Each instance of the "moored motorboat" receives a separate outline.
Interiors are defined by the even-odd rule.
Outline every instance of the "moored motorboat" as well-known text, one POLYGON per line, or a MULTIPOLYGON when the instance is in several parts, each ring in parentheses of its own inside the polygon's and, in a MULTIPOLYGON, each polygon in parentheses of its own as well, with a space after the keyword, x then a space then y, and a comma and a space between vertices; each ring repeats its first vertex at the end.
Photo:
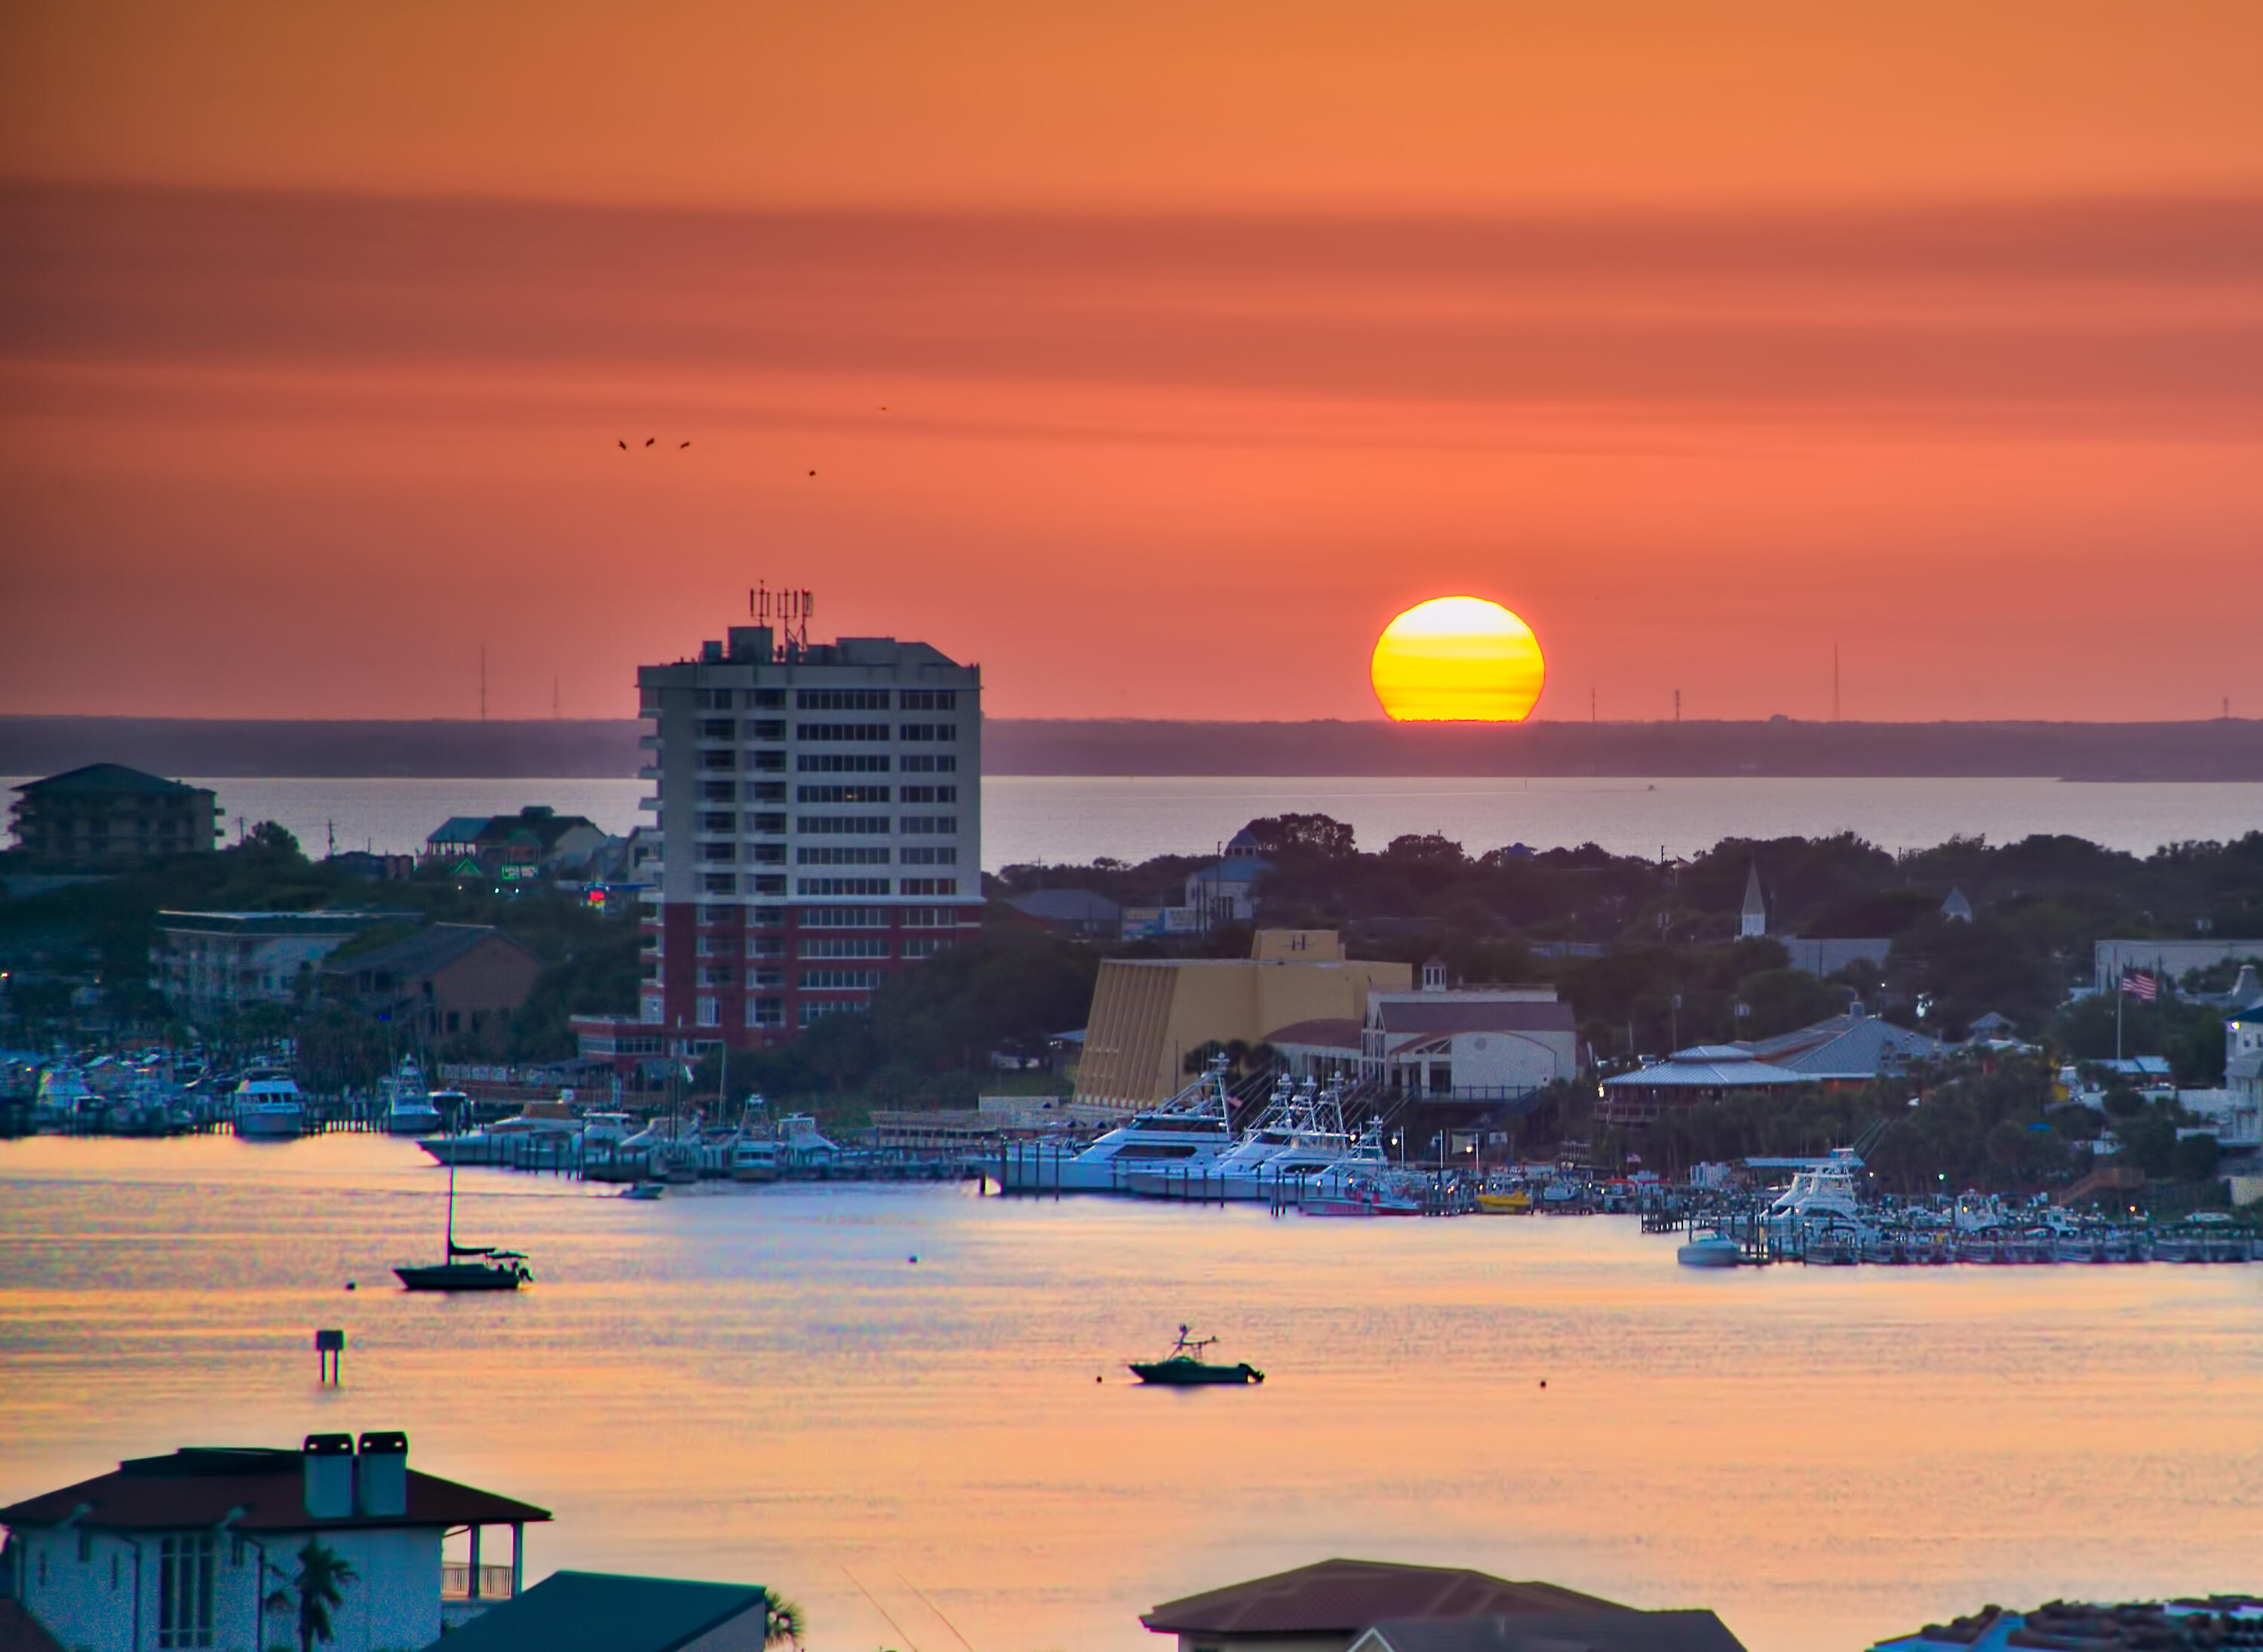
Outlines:
POLYGON ((1263 1383, 1266 1373, 1244 1361, 1230 1366, 1209 1362, 1203 1357, 1204 1349, 1214 1344, 1218 1338, 1192 1338, 1188 1325, 1181 1324, 1171 1353, 1158 1360, 1132 1363, 1129 1368, 1145 1383, 1160 1386, 1240 1386, 1263 1383))
POLYGON ((290 1075, 278 1069, 258 1069, 246 1075, 233 1093, 233 1124, 237 1137, 251 1139, 293 1139, 303 1132, 304 1111, 300 1091, 290 1075))
POLYGON ((1715 1231, 1695 1236, 1677 1249, 1677 1261, 1681 1265, 1697 1268, 1734 1268, 1743 1261, 1743 1250, 1737 1241, 1726 1235, 1715 1231))

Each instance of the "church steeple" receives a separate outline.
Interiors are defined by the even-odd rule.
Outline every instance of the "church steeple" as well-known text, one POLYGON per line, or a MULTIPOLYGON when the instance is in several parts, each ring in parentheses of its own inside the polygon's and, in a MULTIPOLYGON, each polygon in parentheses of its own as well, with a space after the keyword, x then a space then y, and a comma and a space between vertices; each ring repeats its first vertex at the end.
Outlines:
POLYGON ((1741 909, 1740 936, 1746 938, 1764 937, 1767 932, 1767 910, 1755 862, 1749 868, 1747 884, 1741 909))

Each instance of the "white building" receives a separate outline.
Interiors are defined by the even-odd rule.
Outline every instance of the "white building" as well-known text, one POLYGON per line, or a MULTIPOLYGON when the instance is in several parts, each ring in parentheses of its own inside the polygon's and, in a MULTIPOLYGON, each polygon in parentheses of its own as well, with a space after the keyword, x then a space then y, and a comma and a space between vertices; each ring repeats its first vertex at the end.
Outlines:
POLYGON ((186 1009, 208 1009, 293 1000, 301 985, 301 972, 315 970, 329 954, 369 927, 385 922, 420 923, 421 915, 412 910, 372 911, 316 910, 300 912, 160 911, 151 954, 151 988, 186 1009))
POLYGON ((641 715, 654 725, 644 739, 662 854, 636 873, 649 882, 641 1023, 662 1028, 671 1054, 777 1043, 826 1014, 866 1009, 882 982, 980 924, 980 685, 979 667, 960 665, 925 643, 859 637, 817 645, 761 625, 730 629, 727 642, 706 641, 698 659, 640 668, 641 715))
POLYGON ((348 1562, 357 1574, 332 1613, 337 1652, 423 1648, 494 1601, 516 1594, 522 1576, 518 1542, 525 1524, 550 1519, 546 1510, 408 1469, 405 1435, 372 1433, 312 1435, 300 1451, 248 1448, 184 1448, 169 1456, 125 1460, 116 1471, 2 1508, 13 1595, 54 1640, 77 1652, 173 1652, 173 1648, 257 1648, 296 1641, 295 1610, 269 1605, 299 1571, 299 1552, 315 1539, 348 1562), (487 1526, 509 1527, 513 1543, 508 1564, 484 1564, 478 1535, 487 1526), (467 1559, 452 1567, 442 1559, 445 1536, 469 1531, 467 1559))
POLYGON ((1572 1005, 1558 1001, 1552 985, 1518 985, 1450 988, 1444 963, 1435 959, 1424 966, 1419 991, 1370 991, 1361 1035, 1361 1076, 1400 1093, 1461 1100, 1507 1101, 1517 1099, 1558 1079, 1569 1079, 1578 1071, 1576 1022, 1572 1005))

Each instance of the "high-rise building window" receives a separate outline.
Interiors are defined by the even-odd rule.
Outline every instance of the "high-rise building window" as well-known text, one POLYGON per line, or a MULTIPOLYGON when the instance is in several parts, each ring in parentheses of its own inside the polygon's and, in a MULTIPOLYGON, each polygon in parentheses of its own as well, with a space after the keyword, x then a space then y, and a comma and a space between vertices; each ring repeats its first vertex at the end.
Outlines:
POLYGON ((797 772, 807 773, 886 773, 890 772, 890 758, 885 754, 850 753, 802 753, 796 757, 797 772))
POLYGON ((804 866, 886 865, 890 863, 891 851, 886 846, 805 846, 796 850, 796 864, 804 866))
POLYGON ((888 879, 832 878, 806 878, 796 879, 797 894, 806 896, 829 897, 880 896, 889 894, 890 883, 888 879))
POLYGON ((949 896, 957 895, 957 883, 954 879, 910 878, 900 880, 900 894, 907 896, 949 896))
POLYGON ((797 725, 796 736, 799 741, 842 743, 886 742, 891 736, 891 726, 885 723, 801 723, 797 725))
POLYGON ((958 760, 955 754, 926 755, 908 754, 901 758, 900 767, 903 772, 949 773, 957 772, 958 760))
POLYGON ((803 959, 884 959, 890 956, 890 942, 883 938, 821 936, 803 938, 799 944, 799 956, 803 959))
POLYGON ((958 788, 954 786, 906 786, 900 789, 900 801, 906 804, 955 804, 958 800, 958 788))
POLYGON ((796 708, 802 710, 887 710, 890 706, 890 691, 885 689, 853 688, 850 689, 800 689, 796 693, 796 708))
POLYGON ((749 958, 777 958, 784 955, 784 939, 783 935, 750 935, 746 939, 746 955, 749 958))
POLYGON ((907 846, 900 851, 899 859, 903 865, 951 866, 957 865, 957 850, 951 846, 907 846))
POLYGON ((708 873, 702 878, 702 893, 709 895, 727 895, 735 893, 737 880, 734 874, 725 873, 720 874, 708 873))
POLYGON ((803 990, 867 990, 877 989, 885 980, 884 973, 877 971, 845 969, 804 970, 800 974, 799 985, 803 990))
POLYGON ((796 819, 797 830, 806 835, 887 835, 890 830, 890 818, 886 815, 801 815, 796 819))
POLYGON ((777 997, 748 998, 745 1007, 746 1024, 751 1027, 781 1027, 784 1020, 783 998, 777 997))
POLYGON ((900 692, 899 709, 909 711, 955 711, 957 707, 957 692, 950 690, 906 690, 900 692))
POLYGON ((958 830, 958 820, 954 815, 904 815, 900 820, 900 830, 906 835, 955 835, 958 830))
POLYGON ((860 907, 829 907, 806 909, 799 916, 800 927, 806 929, 828 928, 888 928, 891 921, 888 909, 860 907))
POLYGON ((887 804, 891 800, 891 787, 886 785, 805 785, 798 786, 797 801, 805 804, 887 804))
POLYGON ((908 723, 900 726, 899 738, 907 743, 944 743, 956 741, 958 729, 956 723, 908 723))

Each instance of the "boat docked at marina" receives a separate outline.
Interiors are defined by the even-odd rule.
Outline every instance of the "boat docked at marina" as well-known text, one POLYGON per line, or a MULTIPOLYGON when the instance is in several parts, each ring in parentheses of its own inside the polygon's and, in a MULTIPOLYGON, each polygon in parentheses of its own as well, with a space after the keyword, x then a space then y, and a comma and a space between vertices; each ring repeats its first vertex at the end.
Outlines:
POLYGON ((1168 1170, 1181 1177, 1208 1170, 1233 1144, 1225 1060, 1217 1057, 1200 1077, 1160 1106, 1139 1115, 1078 1150, 1051 1142, 1023 1143, 1001 1159, 1001 1185, 1005 1192, 1128 1192, 1132 1173, 1168 1170))
POLYGON ((1695 1235, 1677 1249, 1677 1260, 1681 1265, 1705 1269, 1734 1268, 1744 1261, 1743 1247, 1732 1236, 1716 1230, 1695 1235))
POLYGON ((527 1142, 539 1142, 543 1149, 561 1157, 578 1152, 584 1122, 568 1097, 551 1102, 529 1102, 519 1114, 458 1134, 446 1134, 420 1139, 417 1145, 440 1164, 477 1166, 513 1163, 527 1150, 527 1142))
POLYGON ((289 1073, 275 1068, 247 1072, 232 1094, 232 1122, 236 1136, 249 1139, 294 1139, 302 1133, 305 1113, 301 1092, 289 1073))
POLYGON ((387 1134, 420 1137, 444 1128, 446 1119, 430 1095, 422 1069, 414 1054, 404 1055, 397 1069, 380 1082, 379 1098, 387 1134))

